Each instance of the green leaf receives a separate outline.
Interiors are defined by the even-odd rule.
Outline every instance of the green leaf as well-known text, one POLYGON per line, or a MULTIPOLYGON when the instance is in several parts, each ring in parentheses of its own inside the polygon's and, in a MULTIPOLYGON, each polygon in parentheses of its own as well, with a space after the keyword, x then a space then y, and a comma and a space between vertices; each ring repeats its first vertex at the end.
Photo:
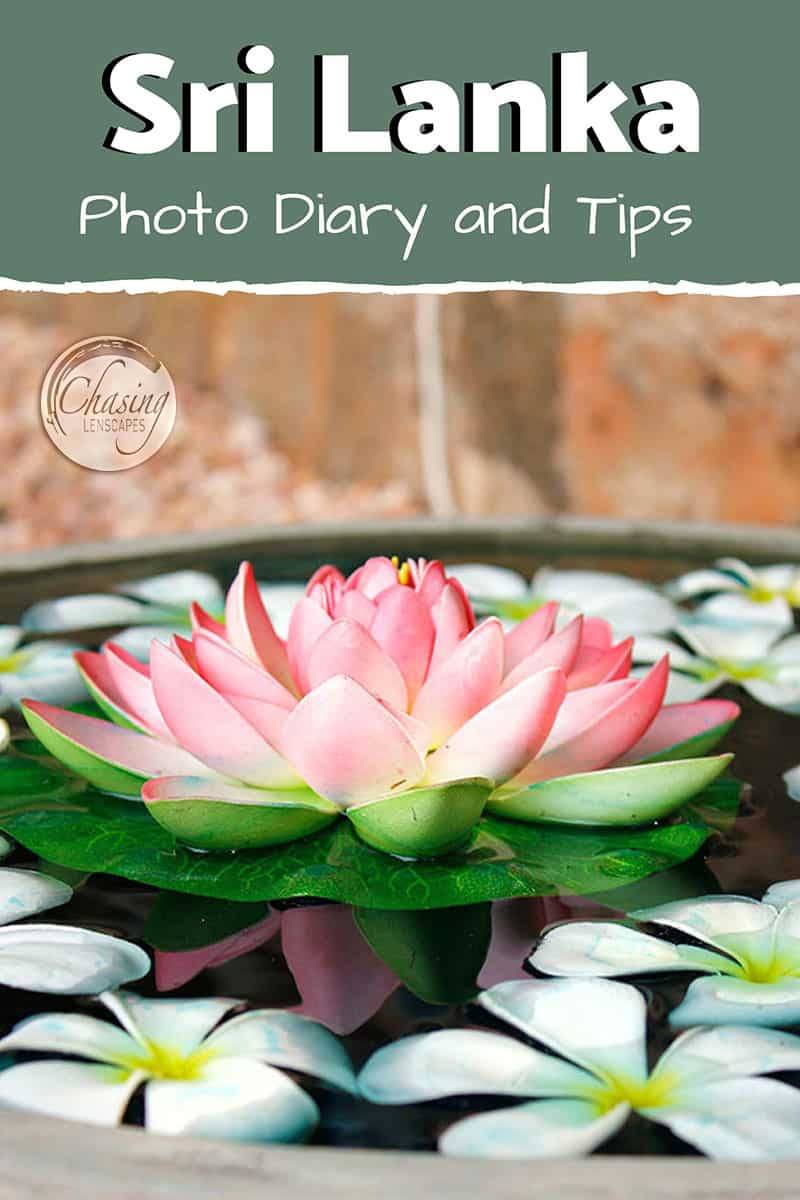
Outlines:
POLYGON ((56 769, 46 757, 27 757, 13 747, 0 760, 0 828, 38 856, 77 870, 112 874, 164 889, 221 899, 253 902, 304 897, 338 900, 358 906, 397 910, 437 908, 513 897, 598 892, 631 883, 690 859, 711 833, 708 816, 719 808, 715 792, 702 797, 706 819, 695 816, 699 802, 666 825, 642 829, 607 829, 521 824, 484 816, 463 851, 429 862, 407 862, 367 847, 345 820, 314 836, 282 847, 233 853, 196 853, 185 848, 151 818, 144 804, 99 793, 84 782, 56 769))
POLYGON ((364 937, 378 956, 418 999, 434 1004, 458 1004, 473 998, 478 990, 477 977, 485 962, 491 938, 491 906, 486 903, 435 910, 401 912, 371 908, 354 909, 355 919, 364 937))

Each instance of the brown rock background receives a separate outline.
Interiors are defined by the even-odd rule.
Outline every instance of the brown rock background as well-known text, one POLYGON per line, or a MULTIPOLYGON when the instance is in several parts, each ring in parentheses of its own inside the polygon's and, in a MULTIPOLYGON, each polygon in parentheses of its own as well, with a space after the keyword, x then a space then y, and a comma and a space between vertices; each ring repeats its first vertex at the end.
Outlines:
POLYGON ((77 296, 0 293, 0 425, 6 464, 0 489, 0 549, 9 550, 74 541, 291 521, 403 516, 430 511, 431 471, 449 470, 457 511, 468 515, 565 513, 795 524, 800 518, 800 298, 733 299, 702 296, 567 296, 515 293, 466 294, 441 298, 437 319, 424 321, 422 336, 437 339, 446 401, 446 463, 421 468, 419 413, 431 380, 419 378, 417 297, 405 296, 212 297, 192 294, 77 296), (72 341, 103 332, 139 339, 165 360, 178 386, 179 420, 171 440, 153 460, 129 472, 105 475, 84 471, 61 457, 44 435, 39 418, 38 386, 52 357, 72 341))

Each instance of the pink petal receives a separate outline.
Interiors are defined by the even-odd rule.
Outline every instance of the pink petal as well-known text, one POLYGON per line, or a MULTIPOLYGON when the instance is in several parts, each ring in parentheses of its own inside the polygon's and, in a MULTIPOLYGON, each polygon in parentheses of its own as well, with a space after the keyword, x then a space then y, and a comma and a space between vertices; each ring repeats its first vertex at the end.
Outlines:
POLYGON ((310 598, 303 598, 296 603, 291 615, 287 641, 287 654, 292 675, 302 693, 307 692, 309 688, 308 675, 308 663, 313 646, 319 638, 332 624, 332 619, 322 607, 310 598))
POLYGON ((399 985, 398 979, 373 951, 359 931, 351 908, 340 905, 291 907, 282 914, 282 951, 301 997, 301 1003, 294 1011, 320 1022, 337 1035, 345 1036, 355 1031, 377 1012, 387 998, 399 985))
POLYGON ((183 749, 144 734, 118 726, 107 721, 74 713, 35 701, 26 701, 26 707, 75 743, 108 762, 145 779, 186 775, 195 776, 203 773, 202 764, 183 749))
MULTIPOLYGON (((546 744, 542 754, 514 779, 514 783, 526 783, 605 768, 624 754, 642 737, 654 720, 662 704, 669 676, 669 657, 665 656, 649 673, 582 730, 549 750, 546 744)), ((599 688, 622 688, 629 680, 603 685, 599 688)), ((573 697, 590 697, 592 689, 572 693, 573 697)), ((551 738, 557 733, 554 728, 551 738)))
POLYGON ((349 619, 337 619, 316 642, 309 657, 307 670, 309 686, 312 690, 336 675, 346 675, 357 682, 379 700, 394 708, 405 711, 408 699, 406 685, 398 667, 363 626, 349 619))
POLYGON ((596 617, 586 617, 584 621, 583 640, 584 645, 590 645, 600 649, 609 649, 613 642, 613 633, 611 625, 605 619, 596 617))
POLYGON ((545 754, 579 734, 637 686, 637 679, 631 678, 568 693, 561 707, 550 735, 544 745, 545 754))
POLYGON ((438 668, 453 652, 459 644, 469 633, 472 627, 465 608, 461 592, 456 587, 454 581, 450 581, 443 591, 432 612, 435 631, 435 640, 428 671, 429 675, 438 668))
POLYGON ((174 652, 180 656, 192 670, 196 671, 198 669, 195 651, 193 643, 189 640, 184 638, 178 634, 174 634, 171 639, 170 645, 174 652))
MULTIPOLYGON (((428 608, 432 608, 438 601, 448 581, 442 562, 436 560, 428 562, 423 562, 420 569, 416 587, 419 597, 428 608)), ((465 599, 465 594, 461 588, 461 594, 465 599)), ((459 583, 456 590, 459 590, 461 585, 459 583)), ((453 584, 459 582, 452 580, 453 584)))
POLYGON ((502 691, 509 691, 523 680, 540 671, 550 667, 557 667, 567 675, 572 669, 580 648, 584 618, 578 615, 561 630, 543 642, 540 648, 522 660, 503 681, 502 691))
POLYGON ((505 637, 505 673, 509 674, 515 667, 536 650, 552 635, 559 606, 556 602, 548 602, 514 627, 505 637))
POLYGON ((157 704, 171 732, 179 743, 214 771, 255 786, 278 786, 294 781, 294 774, 282 758, 233 707, 171 649, 156 642, 151 649, 151 676, 157 704))
POLYGON ((343 588, 345 584, 345 577, 339 569, 331 564, 324 564, 315 571, 310 578, 306 587, 306 594, 310 595, 313 589, 318 585, 327 586, 331 581, 343 588))
POLYGON ((356 589, 363 593, 368 599, 373 599, 382 591, 398 582, 398 571, 388 557, 374 557, 369 559, 348 577, 346 584, 346 590, 356 589))
POLYGON ((626 677, 630 673, 634 640, 632 637, 606 650, 601 650, 595 647, 582 646, 575 663, 568 677, 568 689, 573 691, 626 677))
POLYGON ((108 642, 103 649, 108 670, 117 692, 122 698, 124 708, 133 714, 137 721, 156 735, 172 741, 172 736, 158 708, 147 668, 122 648, 108 642))
POLYGON ((274 677, 216 635, 201 632, 195 637, 194 646, 199 671, 211 686, 219 692, 265 701, 286 709, 293 708, 297 700, 274 677))
POLYGON ((741 710, 737 704, 724 700, 709 699, 693 702, 668 705, 663 707, 646 733, 615 765, 621 766, 634 764, 677 744, 737 718, 741 710))
POLYGON ((378 597, 375 616, 371 630, 373 638, 382 647, 398 666, 404 678, 408 691, 408 698, 412 703, 423 683, 427 673, 433 647, 435 632, 429 609, 417 593, 405 586, 397 585, 385 591, 378 597))
POLYGON ((284 744, 287 755, 311 788, 320 795, 344 807, 385 795, 396 789, 414 785, 423 774, 424 762, 404 728, 379 701, 352 679, 337 675, 304 697, 290 715, 285 727, 284 744))
POLYGON ((79 651, 74 654, 75 661, 84 675, 93 688, 104 696, 114 707, 119 709, 132 720, 139 723, 134 714, 127 709, 122 698, 115 685, 103 653, 91 651, 79 651))
POLYGON ((187 983, 206 969, 219 966, 254 950, 268 941, 277 933, 281 923, 281 913, 271 912, 263 920, 222 940, 200 948, 180 952, 154 951, 154 964, 156 988, 159 992, 173 991, 187 983))
POLYGON ((293 684, 284 644, 275 631, 262 601, 251 563, 243 562, 234 582, 228 592, 226 600, 226 638, 233 646, 264 667, 286 687, 291 688, 293 684))
POLYGON ((519 772, 539 751, 551 729, 559 708, 566 694, 566 680, 562 670, 550 668, 533 675, 481 710, 447 740, 427 761, 426 779, 435 784, 450 779, 487 778, 499 784, 519 772))
POLYGON ((376 611, 375 603, 358 591, 352 590, 343 593, 336 606, 334 614, 335 618, 348 617, 357 621, 367 629, 371 629, 376 611))
POLYGON ((446 739, 496 696, 501 682, 503 663, 503 629, 497 618, 489 618, 464 638, 443 663, 431 671, 414 704, 411 714, 428 726, 433 746, 441 745, 446 739))
MULTIPOLYGON (((290 709, 261 700, 232 694, 223 693, 225 699, 261 736, 270 746, 281 754, 283 753, 283 737, 290 709)), ((296 784, 298 776, 289 763, 285 763, 287 781, 296 784)))
POLYGON ((190 615, 192 630, 194 634, 202 630, 211 633, 215 634, 224 638, 226 635, 225 625, 211 617, 197 602, 192 602, 190 606, 190 615))

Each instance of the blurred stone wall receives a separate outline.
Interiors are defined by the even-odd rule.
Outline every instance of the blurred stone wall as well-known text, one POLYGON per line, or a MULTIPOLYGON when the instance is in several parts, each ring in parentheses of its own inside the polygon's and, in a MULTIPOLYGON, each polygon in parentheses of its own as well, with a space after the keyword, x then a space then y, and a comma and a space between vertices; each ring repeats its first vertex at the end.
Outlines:
MULTIPOLYGON (((426 486, 420 468, 414 296, 338 295, 287 297, 172 295, 0 295, 0 419, 12 458, 0 507, 0 547, 269 521, 406 515, 426 511, 426 486), (93 477, 61 459, 38 427, 38 385, 52 356, 72 341, 103 332, 133 337, 165 360, 179 388, 179 423, 166 448, 141 469, 108 477, 93 477)), ((729 299, 700 296, 565 296, 513 293, 446 296, 441 301, 441 345, 448 406, 449 463, 459 510, 468 514, 537 514, 570 511, 586 514, 781 523, 800 520, 800 298, 729 299)))

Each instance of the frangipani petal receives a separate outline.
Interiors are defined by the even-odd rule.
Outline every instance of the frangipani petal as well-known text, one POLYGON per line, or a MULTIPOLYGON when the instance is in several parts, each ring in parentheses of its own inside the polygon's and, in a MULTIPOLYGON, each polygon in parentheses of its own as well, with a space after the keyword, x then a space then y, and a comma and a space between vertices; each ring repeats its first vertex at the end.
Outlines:
POLYGON ((643 737, 616 764, 620 766, 649 761, 688 757, 687 751, 691 749, 692 754, 703 755, 712 750, 728 731, 741 712, 739 706, 727 700, 704 700, 693 703, 664 705, 643 737))
POLYGON ((496 696, 501 681, 503 668, 503 631, 499 621, 490 617, 465 637, 445 661, 432 669, 413 706, 412 715, 426 724, 430 731, 433 746, 439 745, 496 696))
POLYGON ((68 995, 79 994, 94 994, 105 989, 111 989, 143 977, 150 970, 150 960, 145 952, 130 942, 86 929, 62 925, 31 924, 6 927, 0 931, 0 984, 33 991, 68 995))
POLYGON ((671 1105, 646 1111, 646 1115, 670 1128, 678 1137, 696 1147, 711 1158, 744 1161, 768 1161, 797 1158, 797 1131, 800 1124, 800 1090, 775 1080, 746 1078, 707 1083, 685 1091, 671 1105))
POLYGON ((702 594, 728 591, 733 592, 740 591, 743 585, 743 581, 733 577, 727 573, 713 568, 696 570, 685 574, 670 582, 667 586, 667 591, 678 600, 690 599, 702 594))
POLYGON ((0 1072, 0 1104, 48 1116, 111 1127, 120 1123, 135 1091, 144 1079, 142 1074, 108 1066, 56 1060, 48 1060, 17 1065, 0 1072))
POLYGON ((349 1092, 356 1092, 355 1078, 348 1056, 341 1043, 326 1029, 316 1022, 298 1014, 276 1009, 247 1012, 228 1021, 206 1039, 204 1047, 216 1057, 257 1058, 270 1065, 304 1073, 349 1092))
POLYGON ((482 709, 453 734, 426 761, 426 779, 432 783, 453 779, 480 777, 502 782, 522 769, 538 752, 550 731, 566 691, 566 682, 562 671, 554 668, 541 671, 527 679, 482 709))
MULTIPOLYGON (((779 1027, 793 1026, 800 1023, 800 978, 784 978, 767 984, 743 979, 712 976, 694 980, 690 985, 683 1001, 670 1015, 670 1023, 677 1028, 686 1028, 697 1025, 752 1025, 779 1027)), ((800 1069, 800 1055, 798 1053, 794 1069, 800 1069)))
POLYGON ((447 566, 447 575, 459 581, 473 600, 484 606, 498 600, 515 601, 528 599, 530 586, 524 576, 513 570, 489 564, 477 563, 460 563, 447 566))
POLYGON ((767 601, 757 601, 741 590, 717 595, 699 605, 694 609, 692 618, 704 624, 713 624, 717 622, 724 626, 734 627, 739 626, 748 627, 759 626, 765 629, 765 637, 769 629, 774 630, 774 636, 793 628, 794 624, 791 607, 783 597, 775 597, 767 601))
POLYGON ((208 573, 190 570, 180 570, 120 584, 114 588, 117 593, 158 606, 188 610, 193 602, 215 611, 220 611, 224 604, 224 593, 217 580, 208 573))
POLYGON ((126 651, 133 657, 146 664, 149 660, 152 643, 156 641, 168 644, 175 635, 188 632, 185 626, 176 624, 167 624, 158 626, 149 625, 145 626, 132 626, 114 635, 113 641, 115 646, 126 651))
POLYGON ((262 666, 285 686, 291 688, 293 682, 286 653, 286 647, 275 631, 262 601, 251 563, 245 562, 240 565, 238 574, 227 595, 225 607, 226 636, 233 646, 262 666))
POLYGON ((417 1103, 450 1096, 478 1094, 529 1097, 569 1096, 583 1094, 597 1084, 596 1078, 572 1064, 528 1046, 512 1038, 492 1032, 462 1029, 447 1029, 403 1038, 380 1049, 370 1058, 359 1077, 359 1089, 368 1100, 381 1104, 400 1104, 417 1103))
POLYGON ((182 1057, 191 1055, 238 1002, 227 998, 197 999, 145 998, 126 992, 106 992, 99 998, 134 1040, 147 1049, 149 1045, 164 1047, 182 1057))
POLYGON ((72 888, 64 882, 38 871, 2 867, 0 871, 0 926, 67 903, 72 897, 72 888))
POLYGON ((405 681, 397 665, 363 626, 351 619, 336 619, 315 643, 307 663, 308 685, 312 690, 335 676, 348 676, 379 700, 393 709, 406 711, 408 696, 405 681))
POLYGON ((744 688, 760 703, 775 709, 795 714, 800 713, 800 673, 795 680, 780 681, 780 677, 774 681, 765 679, 751 678, 743 681, 744 688))
POLYGON ((284 733, 284 746, 287 756, 314 791, 342 807, 388 794, 399 788, 413 786, 423 775, 424 762, 405 729, 384 706, 354 681, 338 675, 305 696, 289 716, 284 733))
POLYGON ((439 1138, 439 1151, 448 1156, 505 1159, 570 1158, 587 1154, 616 1134, 625 1125, 631 1108, 623 1102, 601 1115, 597 1105, 585 1100, 576 1099, 564 1100, 559 1099, 523 1104, 513 1108, 479 1114, 456 1122, 439 1138))
POLYGON ((705 970, 726 972, 734 965, 730 959, 698 947, 674 944, 620 924, 597 922, 570 921, 548 930, 528 961, 534 969, 548 975, 573 977, 613 977, 644 974, 659 974, 663 972, 705 970))
POLYGON ((318 1123, 319 1113, 315 1102, 289 1078, 264 1064, 244 1059, 229 1059, 221 1061, 211 1061, 203 1067, 200 1077, 189 1081, 150 1080, 145 1087, 145 1124, 147 1129, 160 1134, 215 1138, 246 1142, 293 1143, 306 1141, 318 1123))
POLYGON ((0 625, 0 658, 5 658, 10 656, 16 649, 24 636, 25 631, 21 626, 7 625, 0 625))
POLYGON ((674 605, 651 586, 623 575, 594 571, 542 569, 534 576, 532 587, 535 596, 542 599, 555 600, 591 615, 603 617, 610 622, 616 637, 662 632, 672 628, 677 620, 674 605))
POLYGON ((281 916, 281 943, 284 957, 303 1001, 296 1011, 301 1015, 320 1022, 335 1034, 348 1035, 361 1027, 382 1005, 399 984, 397 977, 376 955, 356 925, 352 908, 337 904, 290 907, 281 916))
POLYGON ((772 883, 765 893, 762 900, 779 910, 800 899, 800 879, 772 883))
POLYGON ((30 1051, 43 1053, 50 1052, 78 1057, 129 1069, 132 1058, 141 1054, 142 1045, 126 1031, 109 1022, 79 1013, 49 1013, 22 1020, 0 1043, 0 1049, 4 1052, 30 1051))
POLYGON ((770 906, 749 898, 732 895, 712 895, 689 900, 681 900, 630 913, 634 920, 664 925, 690 935, 737 957, 737 951, 746 955, 754 951, 771 949, 775 912, 770 906))
POLYGON ((127 625, 151 620, 151 615, 147 607, 135 600, 118 595, 101 593, 75 596, 40 602, 28 608, 21 618, 21 624, 26 631, 48 633, 73 631, 127 625))
POLYGON ((696 654, 713 661, 725 660, 752 661, 762 660, 769 652, 781 634, 772 623, 741 625, 737 622, 703 621, 691 618, 684 621, 677 627, 677 632, 696 654))
POLYGON ((727 1025, 722 1027, 691 1029, 674 1040, 660 1059, 654 1074, 658 1076, 663 1073, 679 1078, 681 1087, 736 1076, 745 1076, 800 1069, 800 1037, 781 1031, 754 1027, 747 1025, 727 1025))
MULTIPOLYGON (((172 734, 179 743, 214 771, 256 786, 280 785, 286 778, 286 766, 281 756, 226 699, 217 692, 175 652, 159 644, 154 644, 151 654, 151 678, 158 706, 172 734)), ((171 774, 197 774, 201 772, 171 772, 171 774)))
POLYGON ((171 775, 195 775, 202 772, 202 764, 184 750, 131 730, 120 728, 108 722, 35 702, 24 705, 24 715, 34 735, 58 758, 79 775, 97 787, 118 794, 138 797, 142 780, 171 775))
POLYGON ((515 981, 498 985, 480 994, 478 1001, 487 1011, 591 1072, 621 1072, 636 1080, 646 1078, 645 1030, 646 1010, 643 996, 633 987, 603 979, 565 980, 550 980, 515 981))

